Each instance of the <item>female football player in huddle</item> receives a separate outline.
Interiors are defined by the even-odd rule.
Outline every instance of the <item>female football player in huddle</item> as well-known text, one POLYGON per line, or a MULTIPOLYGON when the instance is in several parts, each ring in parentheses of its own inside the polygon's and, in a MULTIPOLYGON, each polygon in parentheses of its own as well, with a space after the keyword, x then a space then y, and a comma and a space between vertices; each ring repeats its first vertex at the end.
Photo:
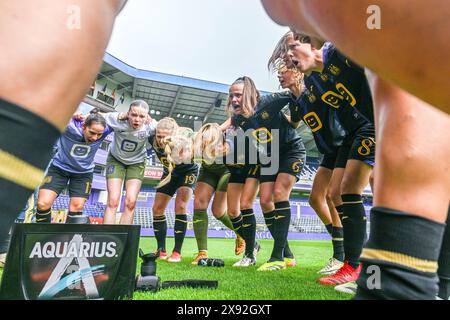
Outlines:
POLYGON ((370 82, 375 106, 378 145, 377 154, 377 168, 374 172, 374 206, 371 211, 371 228, 370 237, 362 253, 363 270, 358 281, 357 299, 431 299, 435 298, 437 283, 436 270, 438 265, 439 284, 441 295, 447 300, 450 287, 450 231, 449 224, 445 225, 448 214, 450 176, 441 174, 448 166, 449 145, 446 141, 449 124, 449 79, 443 70, 448 70, 448 53, 449 43, 446 38, 449 22, 447 18, 449 3, 443 0, 436 2, 431 6, 425 2, 410 3, 381 0, 373 7, 366 1, 345 4, 341 1, 262 0, 267 12, 280 23, 284 23, 311 34, 335 41, 338 46, 358 62, 372 70, 370 82), (367 17, 368 7, 382 10, 382 32, 355 27, 367 17), (370 272, 365 272, 374 266, 380 267, 382 275, 380 290, 372 290, 368 287, 370 272), (419 30, 422 35, 430 35, 427 42, 416 42, 417 35, 406 30, 419 30), (414 63, 418 52, 423 52, 421 63, 414 63), (406 16, 401 16, 405 10, 410 13, 406 16), (431 43, 434 50, 428 50, 431 43), (399 256, 404 259, 392 259, 399 256))
POLYGON ((260 248, 259 244, 255 242, 256 234, 256 220, 253 211, 253 205, 258 189, 258 184, 257 175, 259 172, 257 166, 246 164, 246 157, 245 138, 242 130, 237 130, 227 124, 225 126, 227 132, 223 132, 224 126, 205 124, 196 136, 201 137, 202 141, 196 144, 196 153, 205 159, 209 160, 221 157, 225 157, 225 163, 230 172, 230 175, 227 187, 227 204, 228 210, 235 232, 245 240, 245 249, 243 258, 235 263, 233 267, 247 267, 256 264, 256 255, 260 248))
POLYGON ((107 206, 104 216, 104 224, 116 224, 116 214, 122 193, 123 183, 126 191, 124 210, 120 220, 120 224, 132 224, 137 197, 139 193, 144 175, 145 161, 147 155, 146 144, 148 137, 154 133, 156 122, 149 117, 149 105, 144 100, 136 100, 131 103, 128 111, 124 116, 117 112, 103 114, 107 123, 114 131, 114 139, 107 160, 107 167, 106 172, 108 197, 107 202, 107 206))
MULTIPOLYGON (((220 144, 224 144, 223 148, 226 152, 231 174, 228 190, 229 208, 235 207, 235 210, 230 209, 230 214, 236 216, 233 222, 238 230, 242 227, 257 226, 253 211, 252 204, 256 195, 258 183, 261 179, 261 205, 265 216, 266 224, 274 237, 275 241, 271 259, 257 270, 277 270, 295 265, 295 259, 287 244, 287 235, 290 219, 290 206, 287 200, 291 189, 296 180, 289 178, 289 172, 285 175, 283 171, 290 171, 296 175, 300 174, 305 154, 301 138, 291 131, 292 127, 284 116, 278 112, 290 101, 288 95, 277 95, 260 98, 253 81, 248 77, 240 77, 230 87, 228 106, 233 117, 223 124, 221 128, 226 129, 224 142, 220 132, 215 140, 220 144), (271 144, 267 144, 271 133, 266 129, 264 136, 257 134, 264 128, 281 130, 281 150, 289 156, 281 161, 281 166, 276 166, 280 156, 280 150, 276 150, 271 155, 271 144), (264 172, 260 177, 261 165, 264 170, 275 171, 271 173, 264 172), (233 173, 235 171, 236 189, 232 183, 233 173), (242 217, 238 215, 239 207, 244 208, 250 208, 242 210, 242 217), (274 164, 270 163, 271 156, 275 159, 274 164), (270 162, 261 162, 262 157, 270 162), (276 205, 272 202, 274 193, 276 205), (251 130, 246 132, 241 127, 251 130), (288 161, 293 162, 288 166, 288 161)), ((255 255, 247 248, 244 257, 236 266, 247 266, 256 264, 255 255)), ((248 248, 249 234, 243 233, 248 248)), ((256 232, 249 228, 253 236, 256 232)), ((274 149, 279 146, 276 142, 274 149)))
POLYGON ((260 201, 267 225, 274 239, 274 245, 270 259, 257 269, 260 271, 268 271, 284 269, 288 266, 292 266, 296 264, 294 257, 287 244, 287 240, 291 214, 289 195, 295 183, 299 178, 306 156, 306 152, 302 140, 281 110, 290 102, 290 96, 285 93, 278 93, 256 98, 256 102, 250 112, 237 112, 241 107, 245 90, 256 91, 256 87, 249 77, 243 77, 236 80, 230 88, 230 106, 234 110, 232 120, 233 124, 247 132, 250 137, 250 146, 256 146, 257 154, 257 164, 261 167, 258 179, 260 183, 260 201))
POLYGON ((105 138, 111 131, 102 115, 94 112, 89 115, 84 121, 74 115, 64 132, 57 143, 57 151, 52 160, 38 194, 36 220, 37 223, 51 223, 51 207, 58 196, 68 185, 70 199, 68 216, 65 223, 75 222, 77 218, 82 215, 83 208, 86 201, 89 197, 91 190, 94 167, 94 158, 97 151, 105 138))
MULTIPOLYGON (((332 237, 333 251, 333 255, 328 262, 318 273, 326 275, 331 274, 335 272, 342 267, 344 259, 343 234, 343 229, 340 219, 331 199, 329 186, 333 170, 336 164, 337 149, 334 145, 336 137, 331 131, 327 121, 337 121, 336 117, 332 117, 331 110, 325 106, 323 106, 321 101, 316 99, 310 99, 311 95, 303 83, 303 74, 296 69, 293 65, 289 68, 285 60, 278 57, 280 54, 280 47, 284 47, 284 36, 280 41, 269 62, 269 68, 277 72, 280 85, 283 89, 289 89, 293 100, 300 103, 291 103, 290 106, 292 115, 291 120, 299 121, 299 117, 311 129, 317 148, 323 155, 323 159, 315 175, 309 200, 311 206, 325 225, 327 230, 332 237), (316 126, 320 121, 321 127, 316 126), (301 116, 297 115, 301 112, 301 116)), ((295 122, 294 125, 299 124, 299 122, 295 122)))
MULTIPOLYGON (((233 230, 233 226, 227 211, 227 189, 230 173, 223 160, 223 157, 211 158, 206 155, 199 154, 198 158, 202 160, 200 171, 194 193, 194 207, 193 226, 198 248, 198 253, 192 264, 196 265, 200 259, 208 257, 207 246, 207 239, 208 221, 207 208, 213 196, 214 196, 211 208, 214 217, 231 230, 233 230)), ((210 141, 211 137, 207 136, 211 131, 209 127, 214 126, 218 128, 219 124, 211 123, 203 126, 199 132, 195 135, 194 144, 194 150, 208 150, 207 148, 206 141, 210 141)), ((245 250, 245 240, 236 233, 236 239, 235 254, 239 255, 245 250)))
POLYGON ((156 195, 152 210, 153 214, 153 226, 157 243, 157 253, 160 259, 176 263, 181 261, 181 251, 185 236, 187 227, 187 205, 192 196, 194 186, 196 182, 199 168, 197 164, 192 162, 193 154, 193 133, 191 129, 179 127, 173 118, 166 117, 159 121, 154 135, 151 135, 148 139, 148 144, 153 149, 164 168, 164 172, 160 182, 156 189, 156 195), (167 224, 165 211, 169 202, 176 192, 175 205, 175 219, 174 232, 175 244, 171 255, 168 258, 166 247, 167 224))
MULTIPOLYGON (((307 99, 319 100, 331 110, 329 114, 337 116, 342 127, 335 126, 329 131, 339 138, 334 141, 335 146, 339 146, 336 162, 342 165, 336 165, 332 175, 330 187, 333 202, 338 213, 342 212, 342 221, 345 235, 344 239, 345 263, 335 274, 323 278, 318 281, 323 284, 336 285, 349 283, 349 287, 356 288, 354 281, 359 277, 361 268, 359 259, 366 237, 366 218, 362 198, 362 193, 369 180, 374 165, 375 153, 375 135, 372 98, 367 79, 362 68, 343 55, 330 43, 322 43, 317 39, 296 33, 289 33, 285 38, 285 54, 284 58, 291 62, 305 75, 304 80, 306 87, 309 91, 307 99), (341 138, 341 129, 345 132, 343 142, 341 138)), ((302 114, 301 107, 296 110, 299 112, 296 121, 300 121, 302 114)), ((333 121, 328 121, 327 126, 335 125, 333 121)), ((312 121, 308 118, 309 124, 311 129, 312 121)))

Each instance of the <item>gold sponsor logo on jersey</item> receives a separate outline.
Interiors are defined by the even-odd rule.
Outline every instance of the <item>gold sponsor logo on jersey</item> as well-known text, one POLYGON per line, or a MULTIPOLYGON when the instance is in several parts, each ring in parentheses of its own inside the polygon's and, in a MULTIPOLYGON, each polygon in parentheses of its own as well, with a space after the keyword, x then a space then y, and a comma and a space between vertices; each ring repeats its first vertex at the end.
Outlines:
POLYGON ((320 76, 321 80, 325 82, 328 80, 328 75, 323 73, 321 73, 320 76))
POLYGON ((315 132, 321 129, 322 128, 322 124, 318 116, 315 112, 310 112, 303 117, 304 121, 308 126, 312 132, 315 132))
POLYGON ((354 107, 356 104, 356 100, 354 96, 352 94, 342 83, 338 83, 337 85, 336 83, 336 88, 343 97, 343 98, 349 102, 352 107, 354 107))
POLYGON ((267 143, 271 141, 272 139, 272 135, 267 128, 263 127, 264 128, 259 128, 252 132, 253 137, 260 143, 267 143))
POLYGON ((350 105, 352 107, 356 106, 357 102, 355 98, 351 92, 346 88, 344 84, 340 83, 336 83, 336 88, 339 93, 334 92, 332 91, 328 91, 321 96, 321 100, 334 108, 338 109, 343 101, 348 101, 350 105))
POLYGON ((321 100, 332 107, 337 109, 338 108, 340 107, 340 103, 344 100, 344 97, 332 91, 328 91, 321 96, 321 100))

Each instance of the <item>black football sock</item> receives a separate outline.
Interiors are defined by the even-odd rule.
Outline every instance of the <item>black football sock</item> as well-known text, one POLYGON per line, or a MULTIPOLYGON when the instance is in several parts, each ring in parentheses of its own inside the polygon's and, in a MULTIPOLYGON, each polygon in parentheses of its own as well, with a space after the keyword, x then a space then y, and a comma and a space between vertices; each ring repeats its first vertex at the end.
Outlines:
POLYGON ((439 279, 439 291, 438 296, 443 299, 448 300, 450 299, 450 211, 447 218, 445 230, 439 258, 438 261, 438 265, 439 267, 437 272, 439 279))
POLYGON ((342 217, 342 221, 344 232, 344 244, 345 258, 350 266, 355 269, 359 267, 359 258, 367 236, 366 233, 367 229, 366 228, 367 221, 361 195, 353 194, 342 195, 343 207, 344 211, 342 217))
POLYGON ((342 262, 343 262, 345 257, 344 248, 344 229, 340 227, 337 227, 333 226, 332 233, 333 254, 333 258, 334 258, 342 262))
POLYGON ((181 253, 181 249, 183 244, 186 233, 187 225, 187 215, 185 214, 176 214, 175 218, 174 233, 175 243, 173 252, 174 251, 181 253))
POLYGON ((410 213, 382 207, 373 207, 371 212, 370 236, 361 255, 362 269, 357 283, 358 287, 355 299, 395 299, 434 300, 438 291, 438 279, 437 275, 438 261, 445 225, 410 213))
POLYGON ((164 215, 160 216, 154 216, 153 219, 153 225, 155 237, 157 241, 157 247, 159 251, 166 251, 166 244, 167 228, 167 224, 166 217, 167 216, 164 215))
POLYGON ((51 209, 43 210, 37 209, 36 216, 36 223, 51 223, 51 209))
POLYGON ((24 208, 29 197, 41 183, 44 177, 44 172, 51 158, 53 146, 60 134, 59 130, 45 119, 15 104, 0 99, 0 239, 5 239, 19 213, 24 208))
POLYGON ((237 215, 239 216, 230 219, 232 223, 234 231, 241 237, 245 240, 242 228, 243 219, 241 214, 237 215))
POLYGON ((338 215, 341 220, 342 223, 342 220, 343 210, 343 205, 341 204, 342 205, 335 206, 336 212, 337 210, 338 215))
POLYGON ((271 212, 264 213, 264 218, 266 225, 269 230, 273 238, 273 236, 274 230, 273 232, 274 225, 274 221, 275 211, 269 211, 271 212))
MULTIPOLYGON (((273 238, 274 230, 274 224, 273 226, 274 221, 275 211, 270 211, 272 212, 264 213, 264 217, 266 225, 268 228, 273 238)), ((287 242, 286 240, 286 245, 284 251, 284 257, 287 258, 293 259, 295 257, 294 256, 289 246, 288 240, 287 242)))
POLYGON ((256 233, 256 219, 254 214, 253 209, 245 209, 241 210, 242 220, 242 229, 243 237, 246 242, 245 255, 248 257, 254 257, 254 253, 253 253, 255 245, 256 233))
POLYGON ((89 224, 90 222, 90 220, 88 216, 83 216, 83 212, 80 211, 78 212, 69 211, 65 222, 67 224, 72 224, 76 223, 78 224, 82 223, 85 224, 89 224), (80 218, 83 217, 83 219, 80 218))
POLYGON ((274 245, 270 260, 268 261, 284 261, 284 250, 287 242, 287 238, 289 229, 290 220, 291 216, 290 205, 289 201, 284 201, 280 202, 275 202, 275 212, 274 223, 273 229, 274 245))

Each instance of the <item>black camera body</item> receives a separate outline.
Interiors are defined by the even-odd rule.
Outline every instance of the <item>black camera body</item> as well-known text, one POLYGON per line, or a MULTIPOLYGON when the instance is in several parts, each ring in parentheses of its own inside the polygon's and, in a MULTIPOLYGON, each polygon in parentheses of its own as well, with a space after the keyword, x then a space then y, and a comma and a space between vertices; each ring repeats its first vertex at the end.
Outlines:
MULTIPOLYGON (((141 274, 136 277, 136 282, 135 291, 147 291, 156 292, 161 289, 186 287, 195 288, 207 288, 216 289, 218 286, 218 281, 204 280, 195 280, 193 279, 177 281, 167 281, 161 282, 160 278, 156 274, 156 259, 159 256, 153 253, 145 254, 139 248, 139 255, 142 260, 141 269, 141 274)), ((224 267, 224 261, 220 259, 200 259, 198 265, 205 266, 224 267)))
POLYGON ((136 277, 136 291, 150 291, 155 292, 161 289, 161 283, 160 279, 156 274, 156 268, 157 264, 156 263, 157 255, 153 253, 144 254, 142 250, 143 249, 139 249, 139 255, 142 260, 141 269, 141 274, 136 277))
POLYGON ((144 276, 138 275, 136 278, 136 291, 147 291, 156 292, 160 290, 161 288, 161 282, 159 277, 154 275, 152 276, 144 276))
POLYGON ((67 215, 65 223, 68 224, 90 224, 90 220, 88 216, 86 215, 81 215, 73 216, 67 215))

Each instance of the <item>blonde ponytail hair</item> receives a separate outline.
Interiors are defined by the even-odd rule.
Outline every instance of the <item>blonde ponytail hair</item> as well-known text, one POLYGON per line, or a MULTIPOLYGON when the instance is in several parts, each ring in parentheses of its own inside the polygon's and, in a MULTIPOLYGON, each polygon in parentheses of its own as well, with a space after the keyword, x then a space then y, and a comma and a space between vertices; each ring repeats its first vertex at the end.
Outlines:
MULTIPOLYGON (((193 130, 189 128, 185 127, 177 127, 172 135, 168 136, 163 139, 164 151, 166 155, 168 164, 168 175, 162 180, 161 180, 156 188, 162 187, 170 182, 172 173, 175 167, 174 164, 176 165, 174 158, 179 158, 179 154, 183 153, 187 148, 190 153, 189 160, 193 159, 192 158, 193 140, 192 138, 193 134, 193 130), (178 155, 175 157, 174 155, 178 155)), ((182 159, 181 163, 185 163, 186 159, 182 159)))
POLYGON ((209 123, 202 126, 195 136, 193 145, 194 153, 194 159, 203 161, 207 163, 212 163, 218 157, 223 155, 223 134, 218 123, 209 123))

